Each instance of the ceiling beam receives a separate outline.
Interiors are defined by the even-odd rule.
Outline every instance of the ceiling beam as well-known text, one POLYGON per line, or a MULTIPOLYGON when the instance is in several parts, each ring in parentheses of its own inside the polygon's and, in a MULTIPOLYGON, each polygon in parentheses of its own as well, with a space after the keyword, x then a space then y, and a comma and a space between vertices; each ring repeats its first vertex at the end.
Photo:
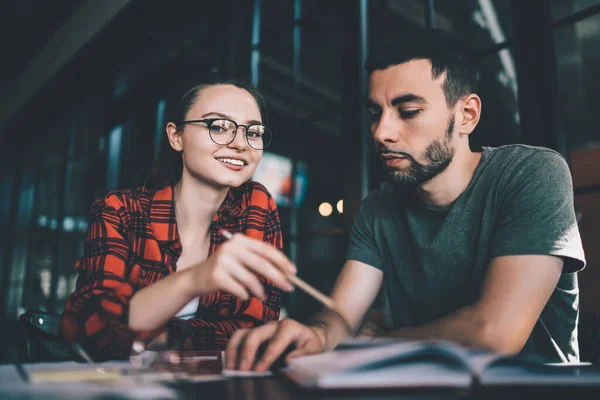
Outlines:
POLYGON ((64 67, 74 58, 76 54, 118 14, 131 0, 109 0, 105 1, 87 0, 73 14, 71 18, 56 32, 46 45, 29 63, 23 70, 19 77, 8 85, 6 91, 0 95, 0 132, 11 118, 15 114, 64 67))

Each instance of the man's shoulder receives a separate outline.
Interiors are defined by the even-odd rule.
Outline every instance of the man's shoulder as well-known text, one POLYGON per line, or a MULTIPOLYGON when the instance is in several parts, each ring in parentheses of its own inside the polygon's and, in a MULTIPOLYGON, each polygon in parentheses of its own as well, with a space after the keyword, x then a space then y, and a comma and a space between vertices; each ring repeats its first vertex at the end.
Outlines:
POLYGON ((561 154, 549 148, 533 146, 521 144, 512 144, 499 147, 484 147, 483 152, 485 163, 484 174, 495 180, 492 176, 500 180, 511 179, 523 179, 537 177, 551 176, 555 174, 563 175, 569 173, 568 164, 561 154))
POLYGON ((363 203, 378 203, 387 200, 394 195, 395 189, 393 185, 386 181, 383 181, 378 188, 372 191, 363 199, 363 203))
POLYGON ((526 165, 529 165, 543 161, 562 164, 565 161, 562 155, 556 151, 548 148, 521 144, 511 144, 498 147, 484 147, 484 154, 487 153, 487 156, 490 163, 495 163, 509 165, 522 163, 526 165))
POLYGON ((377 210, 381 210, 385 208, 389 205, 393 205, 398 206, 399 202, 401 201, 402 195, 401 196, 402 188, 394 187, 390 182, 385 181, 376 189, 370 192, 361 202, 361 208, 374 211, 377 210))
MULTIPOLYGON (((569 195, 572 189, 572 183, 571 174, 567 162, 561 154, 549 148, 540 147, 518 144, 520 145, 509 145, 496 148, 488 148, 488 158, 486 171, 489 171, 487 181, 496 182, 506 193, 519 192, 524 194, 545 192, 554 194, 561 193, 569 195)), ((536 197, 524 196, 524 198, 538 199, 536 197)))

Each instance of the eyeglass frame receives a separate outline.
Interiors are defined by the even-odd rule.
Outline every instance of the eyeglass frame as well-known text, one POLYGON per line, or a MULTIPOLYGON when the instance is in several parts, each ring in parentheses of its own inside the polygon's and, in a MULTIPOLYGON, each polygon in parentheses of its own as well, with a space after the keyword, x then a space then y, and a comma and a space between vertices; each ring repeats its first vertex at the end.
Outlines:
POLYGON ((227 118, 221 118, 213 118, 198 120, 187 120, 178 122, 177 125, 180 125, 192 123, 202 123, 206 124, 209 132, 209 136, 212 141, 216 144, 220 146, 227 146, 234 142, 238 131, 239 127, 244 127, 245 129, 244 135, 246 143, 254 150, 263 150, 269 146, 272 140, 273 131, 265 125, 261 123, 256 123, 244 125, 236 122, 227 118), (223 120, 228 121, 234 124, 235 128, 234 134, 231 140, 227 143, 217 143, 212 136, 211 131, 211 127, 214 122, 219 120, 223 120), (247 136, 248 130, 250 126, 262 126, 271 133, 271 140, 265 146, 264 144, 262 148, 258 149, 252 146, 249 141, 247 136))

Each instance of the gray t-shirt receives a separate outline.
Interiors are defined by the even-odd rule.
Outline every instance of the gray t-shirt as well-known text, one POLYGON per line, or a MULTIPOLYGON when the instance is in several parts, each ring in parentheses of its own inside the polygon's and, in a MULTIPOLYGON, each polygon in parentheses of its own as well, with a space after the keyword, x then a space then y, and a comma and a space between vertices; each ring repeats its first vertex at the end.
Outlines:
POLYGON ((579 292, 576 272, 584 267, 585 260, 574 211, 572 182, 567 162, 553 150, 522 145, 509 145, 497 148, 484 148, 472 181, 451 206, 442 211, 428 209, 411 190, 393 186, 386 182, 364 199, 352 226, 347 259, 360 261, 383 271, 386 290, 396 328, 422 325, 476 302, 491 260, 498 256, 535 254, 560 256, 564 259, 563 273, 555 290, 536 324, 522 352, 535 354, 552 361, 575 361, 579 359, 577 329, 579 292))

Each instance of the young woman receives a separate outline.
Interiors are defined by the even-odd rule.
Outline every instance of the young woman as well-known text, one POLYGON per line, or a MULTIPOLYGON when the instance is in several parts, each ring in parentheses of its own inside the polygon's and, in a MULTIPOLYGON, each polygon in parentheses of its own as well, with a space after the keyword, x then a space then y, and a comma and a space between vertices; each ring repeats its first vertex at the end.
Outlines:
POLYGON ((250 179, 271 139, 271 131, 267 128, 264 101, 255 89, 234 82, 217 82, 196 86, 187 92, 176 105, 173 117, 166 127, 169 147, 142 188, 116 191, 93 203, 84 256, 74 266, 79 274, 76 290, 69 298, 61 320, 61 332, 66 340, 81 344, 97 359, 128 357, 134 340, 148 342, 166 331, 170 347, 201 350, 224 349, 229 338, 236 329, 255 326, 279 318, 280 288, 289 292, 293 288, 285 277, 296 273, 295 266, 280 252, 282 240, 278 213, 274 201, 264 187, 250 179), (227 242, 219 230, 235 233, 227 242))

